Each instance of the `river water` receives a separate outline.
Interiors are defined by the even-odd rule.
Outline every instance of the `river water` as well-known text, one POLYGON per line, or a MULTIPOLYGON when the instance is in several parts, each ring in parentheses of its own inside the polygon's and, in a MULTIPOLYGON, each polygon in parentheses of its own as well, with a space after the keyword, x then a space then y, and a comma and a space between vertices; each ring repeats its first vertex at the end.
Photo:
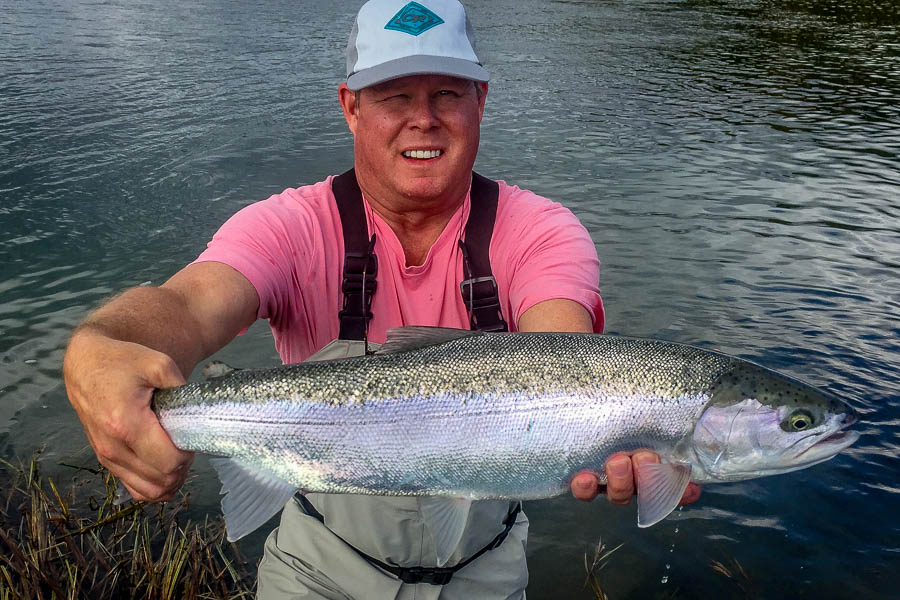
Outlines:
MULTIPOLYGON (((561 499, 530 503, 530 598, 588 598, 582 557, 601 539, 611 547, 624 544, 600 575, 610 598, 895 598, 900 580, 900 397, 900 2, 868 0, 649 0, 617 1, 470 0, 482 60, 493 74, 476 169, 559 200, 576 212, 591 232, 603 262, 601 279, 610 333, 661 338, 718 349, 765 364, 840 395, 860 412, 863 436, 852 449, 828 463, 798 473, 737 484, 707 486, 701 500, 647 531, 636 529, 634 509, 561 499), (711 561, 742 566, 748 576, 732 581, 710 568, 711 561)), ((244 205, 289 187, 317 181, 352 165, 351 141, 335 98, 355 2, 205 0, 194 2, 0 0, 0 454, 24 456, 43 445, 45 470, 64 470, 58 463, 92 464, 88 445, 61 386, 60 365, 67 334, 86 312, 110 295, 129 286, 160 283, 197 254, 221 222, 244 205)), ((245 367, 278 362, 266 324, 258 324, 219 355, 245 367)), ((201 460, 193 486, 197 511, 214 510, 218 486, 201 460)), ((245 541, 247 555, 258 553, 259 536, 245 541)))

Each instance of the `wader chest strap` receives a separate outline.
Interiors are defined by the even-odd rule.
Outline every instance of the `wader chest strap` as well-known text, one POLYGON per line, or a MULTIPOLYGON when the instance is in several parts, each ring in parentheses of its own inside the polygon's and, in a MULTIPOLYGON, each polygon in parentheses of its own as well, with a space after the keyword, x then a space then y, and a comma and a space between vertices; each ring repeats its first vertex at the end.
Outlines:
POLYGON ((499 189, 498 183, 473 172, 473 176, 470 195, 471 205, 465 232, 465 241, 460 240, 459 245, 463 255, 463 267, 464 279, 460 285, 461 296, 470 317, 470 326, 472 330, 491 332, 509 330, 502 314, 498 287, 491 268, 489 250, 498 205, 499 189))
MULTIPOLYGON (((332 180, 332 189, 340 216, 345 250, 342 285, 343 307, 339 313, 340 325, 339 339, 366 340, 368 323, 372 317, 371 306, 373 296, 376 290, 377 258, 374 253, 375 234, 368 238, 364 204, 353 168, 332 180)), ((464 280, 460 284, 461 296, 470 317, 471 330, 488 331, 507 331, 508 327, 501 312, 498 286, 491 269, 489 250, 498 204, 499 184, 474 172, 470 196, 471 206, 464 239, 459 241, 463 257, 464 280)))
POLYGON ((345 252, 342 283, 343 307, 339 314, 340 323, 339 338, 347 340, 363 340, 367 338, 368 321, 372 318, 371 305, 377 285, 377 258, 374 253, 375 235, 368 236, 365 210, 360 189, 358 185, 354 170, 350 170, 332 180, 332 187, 340 217, 343 234, 345 252))

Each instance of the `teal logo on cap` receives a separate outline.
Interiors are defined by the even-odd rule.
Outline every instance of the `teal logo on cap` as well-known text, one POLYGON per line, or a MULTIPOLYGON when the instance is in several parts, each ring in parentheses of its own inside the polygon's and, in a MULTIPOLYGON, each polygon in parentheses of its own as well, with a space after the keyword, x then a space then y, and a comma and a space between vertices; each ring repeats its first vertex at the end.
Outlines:
POLYGON ((409 2, 394 16, 389 20, 384 29, 400 31, 415 36, 445 22, 440 17, 422 5, 415 2, 409 2))

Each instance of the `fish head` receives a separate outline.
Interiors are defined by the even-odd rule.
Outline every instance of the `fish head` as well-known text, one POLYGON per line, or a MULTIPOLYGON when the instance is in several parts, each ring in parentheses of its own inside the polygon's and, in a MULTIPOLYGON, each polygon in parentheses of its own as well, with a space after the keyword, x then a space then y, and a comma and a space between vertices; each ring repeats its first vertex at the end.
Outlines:
POLYGON ((693 430, 693 449, 699 465, 709 481, 735 481, 799 470, 828 460, 855 442, 859 436, 858 432, 845 430, 858 419, 852 408, 841 400, 805 384, 751 363, 740 363, 720 378, 710 391, 710 398, 693 430))

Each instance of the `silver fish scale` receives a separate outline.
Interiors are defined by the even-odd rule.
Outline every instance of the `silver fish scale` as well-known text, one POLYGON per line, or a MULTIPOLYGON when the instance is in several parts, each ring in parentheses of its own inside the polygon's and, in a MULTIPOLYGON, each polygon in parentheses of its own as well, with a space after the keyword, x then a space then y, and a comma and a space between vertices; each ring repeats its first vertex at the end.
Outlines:
POLYGON ((219 379, 156 392, 153 403, 165 428, 179 447, 234 458, 309 491, 365 493, 387 495, 446 495, 476 498, 542 498, 562 493, 573 474, 584 467, 600 472, 607 457, 615 451, 647 447, 672 455, 679 441, 689 435, 716 382, 738 362, 726 356, 665 342, 585 334, 490 334, 474 335, 410 351, 352 359, 237 372, 219 379))

